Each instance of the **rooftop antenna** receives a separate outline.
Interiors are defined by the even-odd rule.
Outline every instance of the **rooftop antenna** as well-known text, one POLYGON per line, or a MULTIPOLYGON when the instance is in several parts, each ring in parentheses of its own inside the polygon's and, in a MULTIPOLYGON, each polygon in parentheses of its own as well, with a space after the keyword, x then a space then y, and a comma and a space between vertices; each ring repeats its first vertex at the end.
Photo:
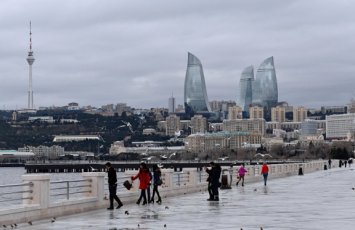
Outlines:
POLYGON ((32 52, 32 34, 31 30, 32 32, 31 27, 31 20, 30 23, 30 34, 29 32, 30 36, 30 52, 32 52))

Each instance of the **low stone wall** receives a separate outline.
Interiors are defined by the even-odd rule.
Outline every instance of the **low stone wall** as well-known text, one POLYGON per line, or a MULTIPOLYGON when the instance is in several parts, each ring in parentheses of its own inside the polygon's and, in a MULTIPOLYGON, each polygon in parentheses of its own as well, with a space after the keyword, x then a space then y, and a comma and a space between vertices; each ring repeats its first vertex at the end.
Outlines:
MULTIPOLYGON (((82 178, 89 183, 90 190, 82 194, 81 198, 75 198, 67 200, 54 202, 50 202, 50 184, 49 174, 35 174, 23 175, 23 181, 27 184, 23 189, 23 197, 26 198, 30 197, 30 199, 24 199, 22 205, 8 208, 4 207, 0 210, 0 223, 7 225, 11 224, 31 221, 73 214, 108 207, 107 193, 105 190, 105 179, 106 173, 102 172, 87 172, 82 174, 82 178)), ((171 169, 163 169, 162 174, 163 184, 158 188, 162 198, 202 191, 207 189, 207 173, 196 169, 185 169, 181 172, 175 172, 171 169)), ((328 162, 320 160, 305 163, 281 164, 269 165, 269 179, 297 175, 301 167, 304 174, 320 170, 324 170, 324 166, 328 162)), ((136 201, 139 195, 139 180, 134 180, 132 189, 117 193, 124 204, 132 203, 136 201)), ((261 165, 255 165, 251 166, 246 166, 247 172, 245 179, 247 183, 253 182, 262 181, 262 176, 260 175, 261 165)), ((238 166, 232 167, 224 167, 222 171, 222 177, 226 177, 230 187, 236 180, 238 166)), ((134 175, 136 175, 137 171, 126 171, 125 175, 127 179, 134 175)), ((334 160, 333 164, 337 165, 334 160)))

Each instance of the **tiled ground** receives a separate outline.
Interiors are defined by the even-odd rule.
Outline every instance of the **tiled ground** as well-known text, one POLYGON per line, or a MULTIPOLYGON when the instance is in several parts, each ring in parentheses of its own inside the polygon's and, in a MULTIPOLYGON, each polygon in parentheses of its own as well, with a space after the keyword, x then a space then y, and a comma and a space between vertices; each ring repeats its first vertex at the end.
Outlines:
POLYGON ((31 223, 34 225, 24 224, 18 225, 17 229, 40 230, 54 229, 52 230, 97 229, 191 229, 197 230, 216 229, 258 229, 262 226, 264 230, 294 230, 298 229, 321 230, 327 229, 350 230, 355 229, 355 181, 355 171, 351 168, 338 168, 304 175, 272 180, 269 181, 268 186, 264 187, 261 181, 257 183, 246 183, 246 187, 234 187, 230 190, 221 190, 220 202, 207 202, 207 193, 199 193, 164 199, 162 205, 152 204, 145 206, 139 206, 135 204, 125 205, 120 210, 109 211, 104 209, 71 216, 58 218, 52 224, 50 219, 31 223))

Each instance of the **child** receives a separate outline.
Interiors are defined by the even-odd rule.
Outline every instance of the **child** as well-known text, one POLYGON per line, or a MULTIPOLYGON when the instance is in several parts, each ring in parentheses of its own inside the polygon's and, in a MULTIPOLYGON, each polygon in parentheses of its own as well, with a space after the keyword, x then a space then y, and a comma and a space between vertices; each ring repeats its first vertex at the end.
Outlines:
POLYGON ((243 162, 242 164, 238 171, 239 180, 236 182, 236 186, 238 186, 239 182, 240 182, 241 179, 242 181, 242 186, 244 186, 244 178, 247 171, 244 167, 245 165, 243 162))

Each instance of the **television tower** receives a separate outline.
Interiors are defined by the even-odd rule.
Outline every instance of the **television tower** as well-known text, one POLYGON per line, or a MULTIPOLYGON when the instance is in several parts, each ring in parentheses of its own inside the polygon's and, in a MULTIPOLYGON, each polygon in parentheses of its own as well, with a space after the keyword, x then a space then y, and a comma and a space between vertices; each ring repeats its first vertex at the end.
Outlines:
POLYGON ((29 65, 29 82, 28 99, 28 109, 34 109, 33 102, 33 97, 32 80, 32 64, 34 63, 35 59, 33 55, 32 46, 32 39, 31 24, 31 20, 30 23, 30 48, 28 54, 27 59, 26 59, 29 65))

